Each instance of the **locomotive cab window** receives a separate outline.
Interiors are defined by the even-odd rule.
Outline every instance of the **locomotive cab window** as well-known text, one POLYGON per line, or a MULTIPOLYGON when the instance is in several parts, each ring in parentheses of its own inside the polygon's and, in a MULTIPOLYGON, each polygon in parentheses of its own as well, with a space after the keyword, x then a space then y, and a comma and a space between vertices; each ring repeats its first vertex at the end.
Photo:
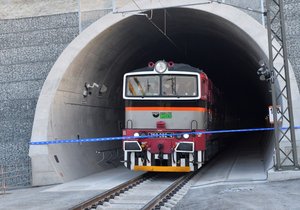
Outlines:
POLYGON ((160 93, 160 80, 159 76, 130 76, 132 77, 127 77, 126 94, 128 96, 142 96, 140 97, 147 96, 158 96, 160 93))
POLYGON ((152 72, 148 75, 147 72, 137 72, 132 73, 128 73, 124 78, 124 82, 123 97, 129 100, 191 100, 200 99, 200 92, 201 87, 199 86, 200 82, 200 74, 192 72, 187 72, 183 73, 181 72, 161 74, 157 74, 152 72))
POLYGON ((194 97, 198 95, 197 84, 197 78, 196 76, 176 75, 165 75, 163 76, 162 77, 162 96, 167 96, 186 97, 194 97))

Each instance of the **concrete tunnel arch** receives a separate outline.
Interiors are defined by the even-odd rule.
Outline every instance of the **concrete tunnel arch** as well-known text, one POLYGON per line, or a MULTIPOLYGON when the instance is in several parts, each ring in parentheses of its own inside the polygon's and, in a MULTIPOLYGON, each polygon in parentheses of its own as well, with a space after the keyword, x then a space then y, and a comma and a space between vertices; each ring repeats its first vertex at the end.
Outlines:
MULTIPOLYGON (((44 84, 37 104, 32 133, 32 142, 59 139, 71 139, 107 136, 117 136, 121 134, 121 126, 123 118, 121 90, 123 74, 133 69, 145 66, 148 62, 163 59, 186 63, 203 69, 228 95, 229 101, 234 100, 234 96, 238 93, 242 100, 237 100, 231 103, 240 115, 246 110, 241 107, 245 101, 255 108, 249 110, 248 116, 260 116, 243 122, 252 122, 254 126, 260 124, 266 112, 266 108, 271 102, 266 83, 260 82, 256 74, 259 59, 267 60, 268 54, 267 37, 265 28, 244 12, 229 6, 212 3, 207 5, 173 8, 167 9, 168 27, 168 35, 178 44, 175 48, 166 38, 145 16, 135 13, 125 14, 109 14, 94 23, 73 40, 71 44, 65 49, 52 68, 44 84), (100 95, 94 88, 91 95, 83 98, 84 84, 94 82, 103 84, 107 87, 107 91, 100 95), (243 89, 243 92, 233 92, 238 89, 243 89), (252 97, 254 100, 246 100, 252 97)), ((32 160, 32 167, 33 185, 42 185, 60 183, 72 180, 81 177, 112 167, 113 158, 105 157, 105 153, 115 152, 120 146, 120 142, 95 143, 30 146, 30 156, 32 160), (103 158, 96 153, 97 148, 102 152, 103 158)), ((154 10, 153 21, 157 26, 162 27, 160 18, 163 14, 162 10, 154 10)), ((294 111, 299 113, 299 95, 299 91, 293 91, 294 111)), ((269 143, 266 165, 270 165, 273 153, 272 143, 269 143)), ((290 74, 293 90, 299 90, 291 67, 290 74)))

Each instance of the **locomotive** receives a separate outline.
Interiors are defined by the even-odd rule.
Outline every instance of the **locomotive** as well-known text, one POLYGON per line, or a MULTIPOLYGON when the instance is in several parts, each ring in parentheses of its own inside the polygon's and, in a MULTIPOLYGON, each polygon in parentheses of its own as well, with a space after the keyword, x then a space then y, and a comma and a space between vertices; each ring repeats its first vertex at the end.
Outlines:
POLYGON ((177 64, 160 60, 155 63, 151 62, 145 67, 125 74, 123 80, 123 98, 125 101, 125 129, 123 129, 123 134, 124 166, 131 170, 135 170, 165 172, 190 172, 198 169, 219 150, 218 142, 213 135, 202 133, 208 130, 217 128, 222 126, 222 115, 221 96, 220 92, 204 72, 196 68, 186 64, 177 64))

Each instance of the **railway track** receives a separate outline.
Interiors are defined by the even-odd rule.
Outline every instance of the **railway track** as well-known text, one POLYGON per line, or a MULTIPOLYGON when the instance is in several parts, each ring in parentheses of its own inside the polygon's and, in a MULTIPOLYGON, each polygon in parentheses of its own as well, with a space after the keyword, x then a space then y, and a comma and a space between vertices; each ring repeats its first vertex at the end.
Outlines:
POLYGON ((140 176, 118 186, 73 207, 69 210, 98 210, 111 209, 109 210, 140 209, 146 210, 155 209, 169 209, 175 205, 185 194, 189 188, 187 184, 188 182, 197 172, 185 174, 179 173, 147 173, 140 176))

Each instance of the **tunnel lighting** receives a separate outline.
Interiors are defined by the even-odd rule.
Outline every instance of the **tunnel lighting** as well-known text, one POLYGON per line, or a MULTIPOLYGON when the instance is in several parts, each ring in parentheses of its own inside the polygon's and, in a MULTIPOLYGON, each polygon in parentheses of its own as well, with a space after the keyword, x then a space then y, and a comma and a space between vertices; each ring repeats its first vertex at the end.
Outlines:
POLYGON ((156 72, 161 73, 165 72, 167 69, 167 63, 164 61, 159 61, 155 63, 155 67, 154 68, 156 72))
POLYGON ((257 73, 259 76, 260 80, 265 81, 270 81, 271 79, 271 71, 269 70, 264 62, 260 61, 259 64, 260 64, 260 68, 258 69, 257 73))
POLYGON ((186 139, 190 138, 189 137, 189 134, 183 134, 183 138, 186 139))
POLYGON ((94 82, 92 85, 86 82, 84 85, 83 96, 86 97, 87 97, 87 96, 92 94, 92 91, 91 90, 96 87, 99 88, 99 84, 98 84, 94 82))

